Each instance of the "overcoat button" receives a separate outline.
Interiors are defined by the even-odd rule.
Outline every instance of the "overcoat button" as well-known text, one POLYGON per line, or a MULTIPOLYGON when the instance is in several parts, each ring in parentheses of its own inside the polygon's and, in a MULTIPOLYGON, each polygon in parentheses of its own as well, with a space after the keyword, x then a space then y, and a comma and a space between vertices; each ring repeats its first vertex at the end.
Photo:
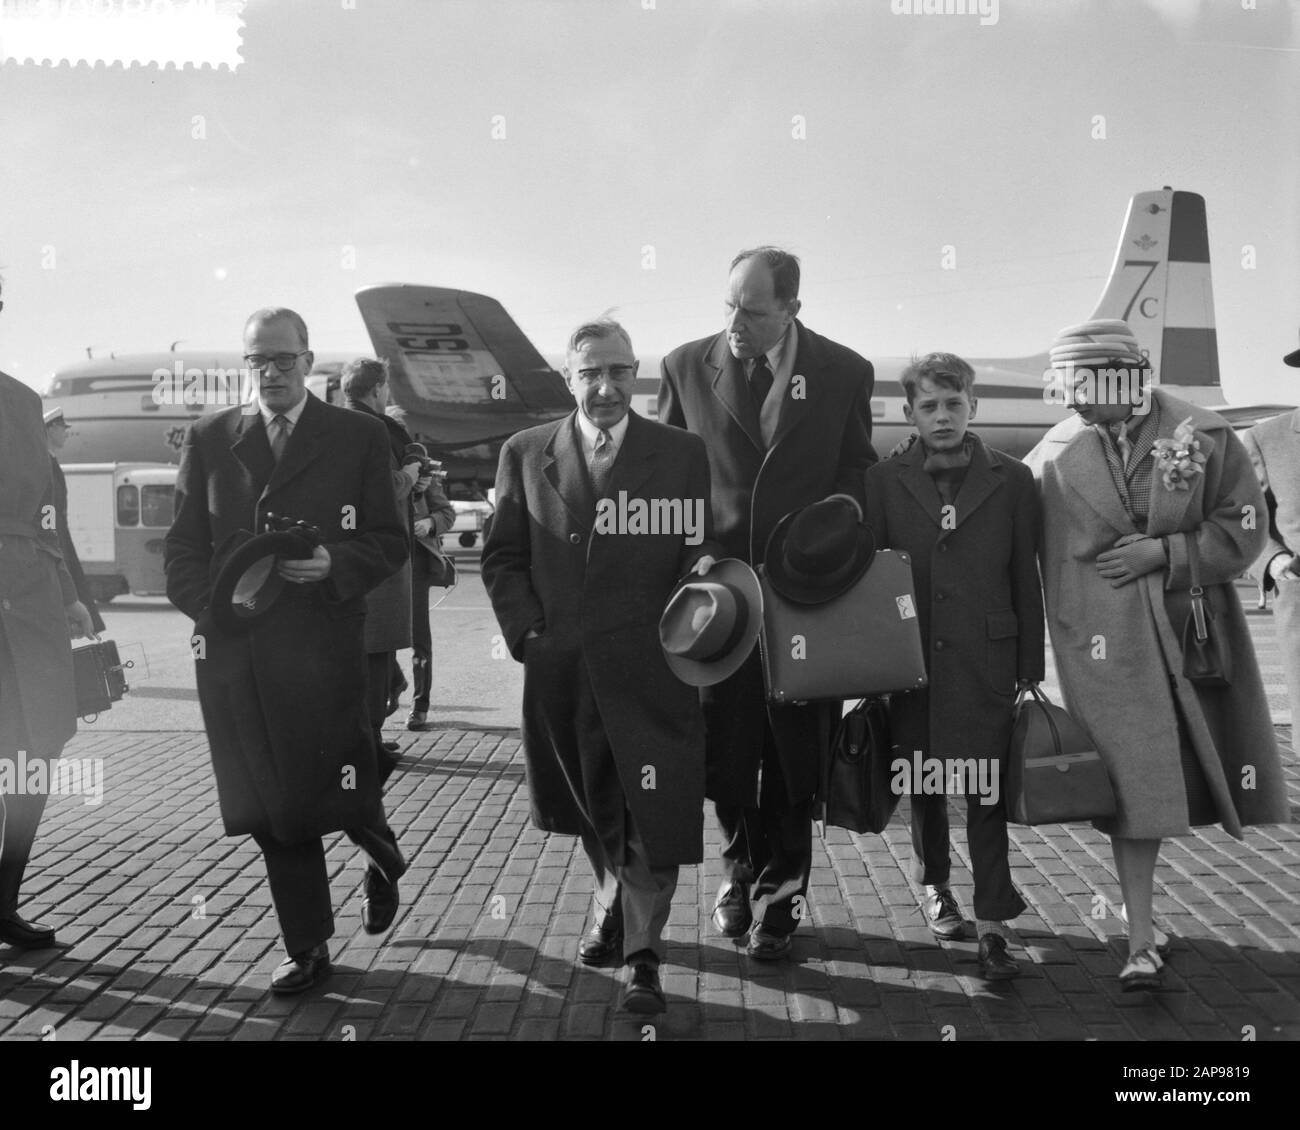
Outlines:
POLYGON ((575 532, 569 535, 569 540, 571 544, 576 545, 581 542, 581 535, 575 532))
POLYGON ((0 601, 0 606, 5 612, 10 611, 11 606, 9 599, 5 599, 2 601, 0 601))
POLYGON ((946 552, 947 548, 947 544, 940 544, 937 548, 937 552, 941 553, 946 552))
POLYGON ((934 646, 936 650, 942 650, 945 646, 945 642, 942 640, 935 640, 934 646))

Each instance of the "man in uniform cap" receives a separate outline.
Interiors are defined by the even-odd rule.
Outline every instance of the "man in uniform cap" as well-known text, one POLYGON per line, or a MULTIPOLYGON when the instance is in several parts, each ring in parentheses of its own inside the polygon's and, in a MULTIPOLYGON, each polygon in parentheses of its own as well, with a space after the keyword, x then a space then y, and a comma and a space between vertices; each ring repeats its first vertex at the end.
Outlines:
POLYGON ((89 611, 95 631, 104 632, 105 625, 97 609, 73 542, 67 520, 68 494, 66 479, 58 458, 70 431, 61 406, 45 411, 44 418, 47 446, 49 451, 54 488, 54 501, 61 552, 81 602, 89 611))

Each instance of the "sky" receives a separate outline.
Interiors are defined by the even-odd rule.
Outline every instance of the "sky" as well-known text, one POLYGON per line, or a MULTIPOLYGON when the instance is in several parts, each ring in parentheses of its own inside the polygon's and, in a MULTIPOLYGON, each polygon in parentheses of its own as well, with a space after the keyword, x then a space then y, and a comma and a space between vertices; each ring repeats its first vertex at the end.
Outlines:
POLYGON ((262 305, 290 305, 306 317, 317 352, 370 349, 353 292, 380 281, 454 286, 497 297, 543 353, 559 353, 572 326, 613 307, 643 356, 719 330, 728 265, 740 247, 777 242, 803 258, 803 322, 872 359, 942 349, 977 357, 1041 353, 1060 327, 1087 318, 1101 293, 1131 194, 1168 185, 1206 197, 1223 388, 1228 401, 1300 403, 1300 374, 1279 360, 1300 342, 1300 2, 1282 0, 984 0, 984 13, 909 14, 907 0, 249 0, 238 69, 0 65, 0 368, 41 389, 56 366, 95 355, 188 345, 237 350, 245 315, 262 305))

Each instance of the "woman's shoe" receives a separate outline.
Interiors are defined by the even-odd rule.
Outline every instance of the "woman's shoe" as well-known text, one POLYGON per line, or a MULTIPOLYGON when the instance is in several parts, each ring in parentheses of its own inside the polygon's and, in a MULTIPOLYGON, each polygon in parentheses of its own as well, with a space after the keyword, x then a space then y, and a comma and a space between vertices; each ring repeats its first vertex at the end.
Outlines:
MULTIPOLYGON (((1167 957, 1172 947, 1171 937, 1155 925, 1153 919, 1153 933, 1156 951, 1162 958, 1167 957)), ((1126 928, 1129 923, 1125 904, 1121 904, 1119 915, 1126 928)))
POLYGON ((1119 976, 1122 991, 1126 992, 1158 988, 1162 982, 1163 961, 1153 949, 1144 948, 1130 955, 1119 976))

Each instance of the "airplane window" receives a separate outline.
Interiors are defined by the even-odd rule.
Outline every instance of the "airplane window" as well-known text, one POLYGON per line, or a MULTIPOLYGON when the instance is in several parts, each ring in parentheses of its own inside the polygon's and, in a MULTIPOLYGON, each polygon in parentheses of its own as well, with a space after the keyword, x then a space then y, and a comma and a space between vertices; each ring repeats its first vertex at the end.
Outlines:
POLYGON ((175 487, 170 484, 146 484, 141 491, 141 522, 142 526, 166 528, 170 526, 174 516, 174 503, 175 487))
POLYGON ((127 484, 117 487, 117 525, 124 527, 134 527, 139 524, 140 510, 139 494, 136 486, 127 484))

